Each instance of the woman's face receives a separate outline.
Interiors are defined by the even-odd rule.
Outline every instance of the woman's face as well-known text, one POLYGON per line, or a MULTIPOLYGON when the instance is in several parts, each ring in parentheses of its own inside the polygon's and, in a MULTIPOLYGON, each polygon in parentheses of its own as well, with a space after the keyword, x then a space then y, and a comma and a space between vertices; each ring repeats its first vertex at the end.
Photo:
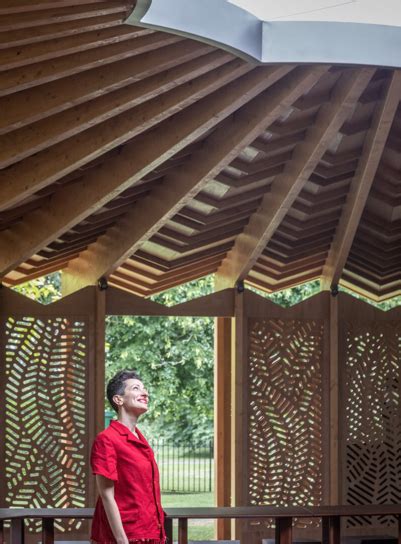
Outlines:
POLYGON ((139 415, 147 412, 148 408, 149 397, 148 392, 141 381, 137 379, 130 378, 130 379, 125 380, 125 390, 123 395, 119 396, 123 401, 122 407, 124 407, 125 411, 133 413, 139 415))

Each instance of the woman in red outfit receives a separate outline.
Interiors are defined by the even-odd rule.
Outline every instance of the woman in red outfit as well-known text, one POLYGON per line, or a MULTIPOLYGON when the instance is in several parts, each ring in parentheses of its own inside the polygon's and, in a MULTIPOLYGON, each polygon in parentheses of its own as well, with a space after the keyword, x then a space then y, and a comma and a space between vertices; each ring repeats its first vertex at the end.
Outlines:
POLYGON ((103 544, 165 544, 166 540, 164 528, 164 512, 161 505, 159 477, 159 473, 152 449, 136 425, 139 417, 148 411, 148 393, 136 371, 124 370, 117 373, 107 384, 107 396, 111 405, 118 415, 117 420, 113 420, 108 428, 98 434, 92 446, 91 457, 92 472, 96 475, 96 481, 99 494, 92 524, 91 538, 92 542, 103 544))

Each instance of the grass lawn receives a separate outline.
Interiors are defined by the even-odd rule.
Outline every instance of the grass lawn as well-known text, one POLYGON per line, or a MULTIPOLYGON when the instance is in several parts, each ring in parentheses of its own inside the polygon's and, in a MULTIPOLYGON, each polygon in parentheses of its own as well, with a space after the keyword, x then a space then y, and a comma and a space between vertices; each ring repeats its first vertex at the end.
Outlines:
MULTIPOLYGON (((172 507, 182 508, 187 507, 203 507, 214 506, 214 498, 213 493, 197 493, 191 494, 183 493, 179 494, 175 493, 168 493, 164 492, 162 495, 162 504, 165 509, 172 507)), ((188 525, 188 535, 190 540, 214 540, 214 520, 189 520, 188 525)), ((175 542, 178 538, 178 521, 174 522, 173 537, 175 542)))
MULTIPOLYGON (((160 473, 162 488, 162 504, 165 509, 172 507, 180 508, 191 507, 214 507, 213 478, 213 462, 212 453, 209 447, 199 447, 194 451, 190 451, 186 448, 161 446, 160 444, 153 444, 160 473), (176 491, 163 491, 163 487, 167 489, 176 491), (209 491, 210 485, 213 490, 209 491)), ((189 540, 215 540, 215 520, 188 520, 188 534, 189 540)), ((178 520, 175 520, 173 528, 173 540, 178 541, 178 520)))
POLYGON ((213 493, 196 493, 192 494, 182 493, 174 493, 162 492, 162 503, 164 508, 175 507, 179 508, 192 507, 214 507, 214 498, 213 493))

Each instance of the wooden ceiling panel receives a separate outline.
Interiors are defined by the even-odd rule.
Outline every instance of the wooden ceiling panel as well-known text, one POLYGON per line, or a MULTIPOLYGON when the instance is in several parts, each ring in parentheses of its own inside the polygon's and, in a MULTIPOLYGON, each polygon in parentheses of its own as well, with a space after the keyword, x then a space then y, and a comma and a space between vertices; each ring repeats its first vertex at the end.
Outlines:
POLYGON ((122 23, 133 7, 133 1, 109 0, 5 0, 0 7, 0 274, 5 284, 12 285, 58 270, 64 270, 68 292, 108 275, 110 284, 144 297, 216 271, 218 288, 242 280, 270 292, 322 276, 326 287, 339 282, 377 300, 401 292, 401 153, 401 84, 398 70, 335 66, 254 66, 212 46, 177 36, 126 25, 122 23))

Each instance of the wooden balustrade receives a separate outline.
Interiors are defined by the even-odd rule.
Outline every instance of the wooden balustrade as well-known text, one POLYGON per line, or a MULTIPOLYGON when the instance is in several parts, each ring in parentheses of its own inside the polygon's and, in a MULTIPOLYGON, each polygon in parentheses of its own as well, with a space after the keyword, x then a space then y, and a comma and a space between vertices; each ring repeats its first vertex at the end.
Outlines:
MULTIPOLYGON (((292 526, 293 518, 307 518, 316 517, 322 519, 322 544, 340 544, 340 518, 347 516, 361 516, 394 515, 398 520, 398 544, 401 544, 401 504, 393 505, 364 505, 360 506, 348 505, 343 505, 312 507, 271 507, 265 506, 243 507, 234 507, 170 508, 166 510, 165 530, 170 543, 172 542, 173 526, 173 520, 178 518, 178 544, 188 544, 188 519, 253 519, 274 518, 276 526, 275 538, 276 544, 292 544, 292 526)), ((4 528, 4 520, 11 520, 11 535, 10 544, 24 544, 24 519, 42 518, 42 544, 54 544, 54 519, 59 518, 72 518, 89 519, 93 517, 94 508, 82 509, 12 509, 0 509, 0 544, 5 543, 4 528)))

